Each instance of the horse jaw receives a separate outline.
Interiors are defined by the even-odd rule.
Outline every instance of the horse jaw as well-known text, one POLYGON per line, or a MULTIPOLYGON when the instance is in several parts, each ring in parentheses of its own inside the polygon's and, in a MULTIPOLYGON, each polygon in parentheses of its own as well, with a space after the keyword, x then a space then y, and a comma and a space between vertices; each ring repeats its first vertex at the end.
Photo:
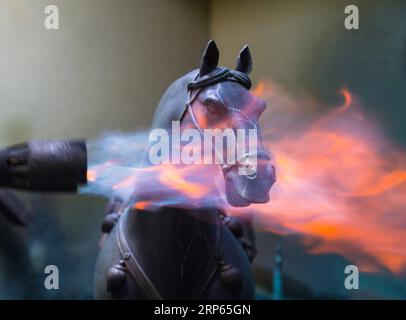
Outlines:
POLYGON ((238 174, 238 169, 236 168, 230 170, 224 173, 225 185, 225 192, 226 198, 229 204, 235 207, 246 207, 254 203, 266 203, 270 201, 269 192, 272 186, 275 182, 275 168, 270 164, 266 173, 260 173, 259 171, 255 178, 238 174))

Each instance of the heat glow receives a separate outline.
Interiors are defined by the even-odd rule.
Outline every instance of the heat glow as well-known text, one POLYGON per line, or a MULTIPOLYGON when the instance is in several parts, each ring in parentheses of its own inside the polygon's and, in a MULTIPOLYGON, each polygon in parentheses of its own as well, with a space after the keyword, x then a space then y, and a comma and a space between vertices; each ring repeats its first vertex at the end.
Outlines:
MULTIPOLYGON (((361 102, 345 87, 338 91, 344 101, 338 106, 323 106, 314 98, 292 95, 273 83, 261 82, 252 92, 268 102, 268 108, 261 117, 261 126, 265 142, 275 162, 277 173, 277 181, 270 193, 270 203, 252 205, 248 208, 238 209, 226 205, 219 186, 220 176, 214 179, 212 165, 207 171, 201 166, 192 165, 185 167, 162 165, 146 168, 125 165, 125 173, 119 180, 110 184, 113 191, 134 190, 137 195, 134 206, 139 209, 163 205, 199 205, 213 203, 236 215, 249 211, 255 214, 260 229, 284 235, 297 234, 312 254, 333 253, 341 255, 354 262, 362 271, 373 272, 385 269, 398 274, 406 271, 406 153, 385 138, 376 123, 367 117, 361 102)), ((91 166, 88 175, 89 183, 97 183, 104 170, 121 166, 115 160, 91 166)))
POLYGON ((294 98, 272 83, 261 83, 256 92, 269 103, 270 111, 264 116, 270 124, 265 138, 276 162, 277 172, 277 182, 270 193, 271 201, 264 205, 253 205, 249 208, 259 217, 262 226, 269 231, 285 234, 299 234, 312 253, 337 253, 356 263, 361 270, 371 272, 386 268, 395 273, 403 273, 406 267, 406 153, 385 139, 378 126, 363 113, 360 101, 353 96, 347 88, 339 91, 344 100, 342 105, 330 108, 331 111, 322 113, 319 105, 310 99, 294 98))

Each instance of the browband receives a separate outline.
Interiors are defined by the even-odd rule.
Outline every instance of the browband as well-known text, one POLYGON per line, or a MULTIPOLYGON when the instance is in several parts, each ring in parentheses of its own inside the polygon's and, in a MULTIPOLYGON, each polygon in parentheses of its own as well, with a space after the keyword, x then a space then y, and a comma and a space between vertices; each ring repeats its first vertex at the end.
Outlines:
POLYGON ((231 70, 226 67, 219 67, 212 72, 202 77, 199 77, 188 84, 188 90, 194 90, 209 86, 226 80, 238 82, 239 83, 249 90, 252 85, 250 78, 245 73, 235 70, 231 70))

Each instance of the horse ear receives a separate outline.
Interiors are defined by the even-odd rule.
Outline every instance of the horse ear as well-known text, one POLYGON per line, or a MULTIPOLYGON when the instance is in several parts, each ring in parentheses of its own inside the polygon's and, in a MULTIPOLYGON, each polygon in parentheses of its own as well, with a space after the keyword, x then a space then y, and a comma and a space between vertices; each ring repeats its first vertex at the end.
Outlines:
POLYGON ((200 68, 199 77, 201 77, 208 74, 214 70, 217 66, 219 59, 219 51, 216 44, 214 40, 210 40, 207 45, 203 54, 203 55, 200 68))
POLYGON ((244 73, 248 75, 251 73, 252 69, 252 58, 248 45, 247 45, 240 51, 236 66, 236 71, 239 71, 244 73))

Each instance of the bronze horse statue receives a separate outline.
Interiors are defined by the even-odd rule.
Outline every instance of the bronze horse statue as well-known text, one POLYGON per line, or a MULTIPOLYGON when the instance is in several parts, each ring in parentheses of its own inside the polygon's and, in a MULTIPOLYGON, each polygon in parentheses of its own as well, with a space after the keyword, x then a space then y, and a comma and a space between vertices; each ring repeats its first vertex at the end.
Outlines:
MULTIPOLYGON (((220 208, 210 207, 187 209, 174 206, 164 206, 152 211, 119 205, 117 211, 113 205, 103 224, 104 231, 109 233, 102 246, 97 260, 95 274, 95 299, 255 299, 255 287, 250 262, 253 258, 253 240, 249 233, 249 226, 237 218, 227 216, 220 208)), ((252 69, 252 58, 247 46, 240 52, 235 70, 217 66, 219 58, 219 52, 214 41, 210 41, 204 52, 200 68, 189 73, 177 80, 167 89, 156 110, 151 129, 157 128, 170 129, 172 121, 181 120, 181 130, 192 127, 202 130, 206 128, 217 128, 221 124, 233 129, 257 129, 258 135, 257 153, 244 155, 244 159, 237 159, 236 164, 220 166, 223 173, 226 198, 230 205, 237 207, 244 207, 254 203, 264 203, 269 201, 269 191, 275 180, 275 169, 261 141, 258 120, 266 106, 265 102, 250 92, 251 82, 248 76, 252 69), (258 160, 255 175, 238 175, 238 169, 242 166, 249 167, 253 155, 258 160)))

